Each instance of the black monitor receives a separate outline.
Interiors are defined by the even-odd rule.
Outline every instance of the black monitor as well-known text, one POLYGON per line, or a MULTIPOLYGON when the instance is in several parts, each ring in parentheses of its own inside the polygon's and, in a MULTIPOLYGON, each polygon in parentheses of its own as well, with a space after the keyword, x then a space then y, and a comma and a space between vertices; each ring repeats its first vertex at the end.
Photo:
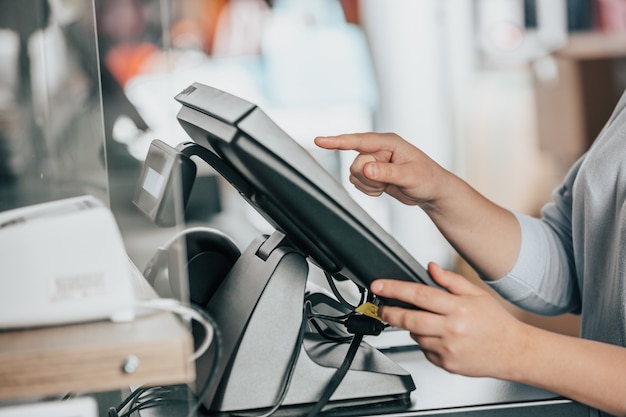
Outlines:
MULTIPOLYGON (((256 105, 223 91, 196 82, 175 97, 183 106, 176 117, 195 143, 205 148, 212 156, 208 161, 275 228, 286 235, 291 243, 324 271, 338 278, 348 278, 366 289, 376 278, 390 278, 421 283, 437 287, 423 266, 419 263, 359 205, 351 198, 346 189, 303 148, 278 126, 256 105)), ((407 305, 394 300, 382 300, 385 305, 407 305)))

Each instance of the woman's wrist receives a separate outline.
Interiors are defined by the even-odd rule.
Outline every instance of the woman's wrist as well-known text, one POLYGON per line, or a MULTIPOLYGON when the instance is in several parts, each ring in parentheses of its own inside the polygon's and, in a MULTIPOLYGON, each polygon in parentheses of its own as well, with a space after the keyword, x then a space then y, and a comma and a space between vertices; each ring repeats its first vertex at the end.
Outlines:
POLYGON ((515 382, 527 382, 530 378, 527 372, 535 366, 533 363, 533 352, 535 351, 534 340, 538 335, 534 334, 537 328, 516 319, 516 323, 513 329, 510 329, 510 337, 504 348, 505 351, 501 363, 501 368, 498 375, 494 375, 494 377, 515 382))

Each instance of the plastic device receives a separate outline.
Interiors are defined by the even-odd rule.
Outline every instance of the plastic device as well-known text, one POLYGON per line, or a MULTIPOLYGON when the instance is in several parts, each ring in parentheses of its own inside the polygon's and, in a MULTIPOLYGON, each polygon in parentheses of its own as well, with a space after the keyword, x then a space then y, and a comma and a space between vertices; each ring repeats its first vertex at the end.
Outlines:
POLYGON ((119 229, 111 211, 98 199, 90 195, 84 195, 17 208, 0 213, 0 251, 4 254, 0 259, 1 277, 0 284, 0 328, 36 327, 108 319, 119 321, 128 321, 134 319, 134 292, 128 272, 128 259, 119 229))
MULTIPOLYGON (((326 340, 315 333, 307 333, 299 346, 299 338, 309 261, 335 277, 350 279, 365 288, 377 277, 391 277, 436 286, 426 271, 350 197, 346 190, 310 156, 308 152, 285 133, 256 105, 217 89, 196 83, 175 97, 183 105, 178 114, 178 120, 193 140, 172 148, 155 140, 146 159, 135 197, 135 204, 153 219, 163 219, 165 190, 178 186, 186 193, 193 175, 183 173, 182 179, 172 166, 189 173, 195 171, 184 167, 199 160, 206 162, 235 187, 243 198, 265 217, 276 230, 271 236, 260 236, 245 249, 217 284, 203 306, 218 324, 222 337, 222 360, 214 364, 214 346, 196 362, 197 378, 194 391, 203 397, 204 405, 213 414, 248 413, 258 414, 280 404, 284 413, 300 413, 315 404, 346 356, 349 344, 326 340), (293 362, 295 350, 300 353, 293 362), (285 391, 285 381, 291 381, 285 391)), ((410 404, 410 394, 415 388, 411 375, 367 343, 362 343, 349 370, 330 399, 328 407, 373 406, 401 409, 410 404)), ((205 276, 189 274, 190 286, 205 276)), ((384 299, 385 304, 404 305, 396 300, 384 299)))
MULTIPOLYGON (((209 163, 237 189, 243 197, 275 227, 286 235, 295 246, 325 271, 337 277, 347 278, 364 287, 368 287, 373 280, 384 277, 416 282, 438 287, 423 267, 359 205, 354 201, 340 183, 325 170, 307 151, 284 132, 257 106, 236 96, 202 84, 195 83, 175 97, 183 106, 176 117, 193 140, 212 154, 209 163)), ((383 300, 384 304, 408 306, 395 300, 383 300)))

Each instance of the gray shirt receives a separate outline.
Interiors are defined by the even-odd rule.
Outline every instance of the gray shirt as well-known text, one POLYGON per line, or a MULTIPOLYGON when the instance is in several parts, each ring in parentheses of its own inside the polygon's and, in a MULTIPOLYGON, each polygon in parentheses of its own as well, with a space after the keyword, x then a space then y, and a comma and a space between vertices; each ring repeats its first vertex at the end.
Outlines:
POLYGON ((515 213, 521 225, 522 235, 521 248, 514 267, 507 275, 489 284, 499 293, 522 308, 539 314, 554 315, 569 312, 582 314, 581 337, 626 346, 626 110, 626 93, 618 104, 612 116, 588 152, 575 163, 560 186, 553 192, 553 201, 543 207, 541 219, 515 213))

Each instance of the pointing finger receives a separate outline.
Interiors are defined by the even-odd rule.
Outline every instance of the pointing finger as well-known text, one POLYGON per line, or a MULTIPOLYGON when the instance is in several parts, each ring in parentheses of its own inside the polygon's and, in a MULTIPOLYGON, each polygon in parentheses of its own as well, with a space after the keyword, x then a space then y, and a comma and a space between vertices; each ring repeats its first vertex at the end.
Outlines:
POLYGON ((335 136, 317 137, 314 141, 317 146, 327 149, 346 150, 352 150, 364 153, 374 153, 387 149, 386 140, 373 140, 380 138, 380 135, 375 133, 354 133, 352 134, 344 134, 335 136))

